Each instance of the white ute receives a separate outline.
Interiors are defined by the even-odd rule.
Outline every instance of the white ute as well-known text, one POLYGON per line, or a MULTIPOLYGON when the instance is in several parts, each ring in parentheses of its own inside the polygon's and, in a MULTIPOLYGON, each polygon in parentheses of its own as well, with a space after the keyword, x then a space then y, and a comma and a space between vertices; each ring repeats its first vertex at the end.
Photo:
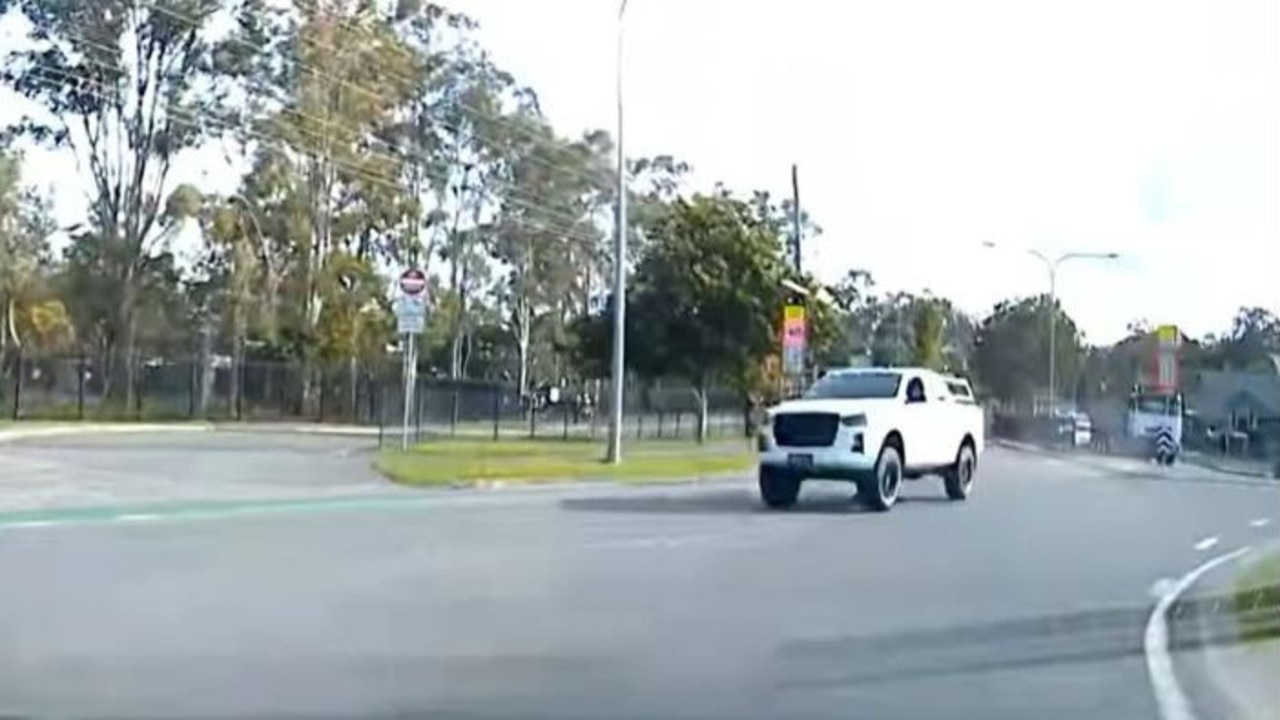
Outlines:
POLYGON ((831 370, 797 399, 784 402, 770 410, 758 437, 760 494, 765 505, 776 509, 794 505, 802 482, 809 479, 832 479, 855 482, 859 501, 882 512, 896 504, 902 480, 930 474, 941 475, 948 498, 964 501, 970 493, 978 460, 984 445, 984 416, 966 380, 919 368, 862 368, 831 370))

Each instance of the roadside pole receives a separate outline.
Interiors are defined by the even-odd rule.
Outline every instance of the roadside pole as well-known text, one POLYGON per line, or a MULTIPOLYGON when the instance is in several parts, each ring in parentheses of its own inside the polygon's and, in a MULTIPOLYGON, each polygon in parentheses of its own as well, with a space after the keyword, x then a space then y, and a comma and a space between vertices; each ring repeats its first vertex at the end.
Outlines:
POLYGON ((403 398, 404 396, 401 445, 402 450, 408 450, 410 432, 409 428, 411 412, 414 401, 416 382, 416 349, 415 334, 406 332, 403 336, 404 340, 403 358, 404 358, 402 374, 404 382, 403 398))
MULTIPOLYGON (((1272 477, 1280 481, 1280 427, 1275 430, 1274 443, 1272 447, 1273 456, 1272 477)), ((1271 360, 1278 378, 1280 376, 1280 353, 1270 354, 1271 360)))
POLYGON ((792 257, 792 263, 798 275, 802 269, 802 221, 798 177, 798 167, 794 162, 791 166, 792 205, 792 241, 791 245, 792 257))
POLYGON ((402 273, 399 279, 399 293, 395 303, 395 311, 397 322, 397 331, 401 339, 403 388, 403 409, 401 443, 401 451, 407 451, 409 447, 410 425, 416 390, 417 350, 416 338, 425 328, 427 279, 422 270, 411 268, 402 273))

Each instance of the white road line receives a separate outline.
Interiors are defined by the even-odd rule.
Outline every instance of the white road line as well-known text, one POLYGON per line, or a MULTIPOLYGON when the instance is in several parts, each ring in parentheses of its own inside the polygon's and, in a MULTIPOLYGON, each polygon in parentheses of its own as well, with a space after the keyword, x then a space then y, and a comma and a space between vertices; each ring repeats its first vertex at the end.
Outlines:
POLYGON ((1161 720, 1195 720, 1195 715, 1187 698, 1177 681, 1169 653, 1167 615, 1170 608, 1199 578, 1217 566, 1232 561, 1250 551, 1250 547, 1246 546, 1207 561, 1182 577, 1159 599, 1149 618, 1144 635, 1144 649, 1148 673, 1161 720))
POLYGON ((1270 520, 1266 518, 1259 518, 1253 520, 1249 523, 1251 527, 1257 528, 1261 528, 1267 526, 1270 522, 1270 520))
POLYGON ((116 520, 122 522, 141 522, 155 520, 160 516, 153 514, 125 514, 117 517, 116 520))
POLYGON ((17 522, 4 525, 0 525, 0 530, 7 528, 35 528, 51 526, 57 524, 52 521, 33 520, 29 521, 17 522))
POLYGON ((1151 597, 1158 600, 1170 592, 1176 585, 1176 580, 1169 578, 1161 578, 1152 585, 1149 591, 1151 597))
POLYGON ((672 536, 662 535, 658 536, 627 538, 606 540, 588 543, 583 546, 588 549, 606 549, 610 550, 623 549, 666 548, 676 548, 689 545, 711 543, 742 537, 743 534, 725 533, 710 534, 676 535, 672 536))
POLYGON ((1198 551, 1205 551, 1211 549, 1219 543, 1220 538, 1217 536, 1210 536, 1202 539, 1194 545, 1194 549, 1198 551))

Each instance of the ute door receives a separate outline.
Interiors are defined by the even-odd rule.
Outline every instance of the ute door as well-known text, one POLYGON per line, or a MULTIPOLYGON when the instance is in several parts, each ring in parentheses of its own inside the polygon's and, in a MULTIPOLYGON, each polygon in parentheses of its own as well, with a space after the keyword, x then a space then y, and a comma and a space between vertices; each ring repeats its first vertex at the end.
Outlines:
POLYGON ((935 463, 936 451, 936 441, 932 438, 935 422, 931 417, 933 409, 928 386, 923 377, 916 375, 907 376, 904 386, 900 428, 904 438, 906 465, 913 469, 927 468, 935 463))
POLYGON ((935 467, 950 464, 954 460, 960 439, 965 407, 957 403, 943 378, 939 376, 927 376, 926 381, 926 389, 930 406, 927 414, 928 438, 930 446, 930 464, 935 467))

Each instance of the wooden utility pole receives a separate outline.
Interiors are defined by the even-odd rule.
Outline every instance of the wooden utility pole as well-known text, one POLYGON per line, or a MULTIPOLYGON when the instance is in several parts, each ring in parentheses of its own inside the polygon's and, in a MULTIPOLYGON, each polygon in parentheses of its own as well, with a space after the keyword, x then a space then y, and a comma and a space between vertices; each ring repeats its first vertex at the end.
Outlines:
POLYGON ((792 222, 792 241, 791 245, 793 265, 797 272, 801 272, 801 249, 802 241, 800 201, 798 179, 798 166, 793 163, 791 167, 791 182, 793 195, 792 222))

